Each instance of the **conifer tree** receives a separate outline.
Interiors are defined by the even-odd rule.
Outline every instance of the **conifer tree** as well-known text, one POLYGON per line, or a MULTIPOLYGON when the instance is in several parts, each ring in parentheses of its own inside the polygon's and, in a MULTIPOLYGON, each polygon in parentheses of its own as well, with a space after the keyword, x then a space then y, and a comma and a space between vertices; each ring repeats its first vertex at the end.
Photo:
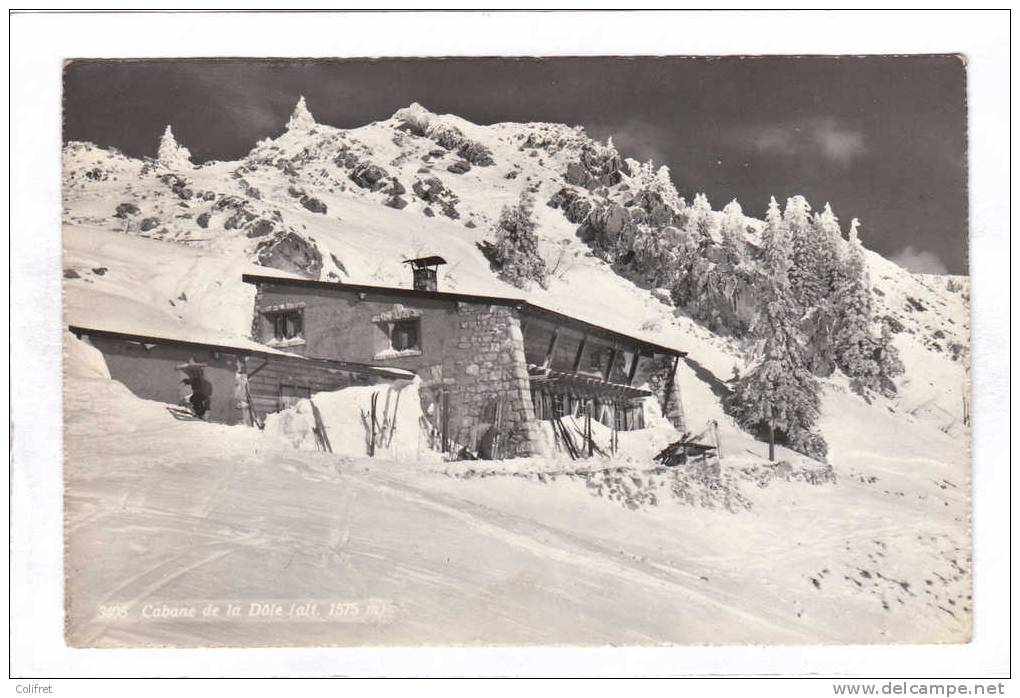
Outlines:
POLYGON ((801 269, 812 281, 808 293, 812 297, 803 309, 802 326, 805 334, 812 372, 820 376, 830 376, 836 366, 833 348, 833 334, 836 322, 837 306, 836 284, 842 243, 842 236, 837 218, 827 202, 822 212, 814 214, 811 220, 809 245, 802 248, 801 269))
POLYGON ((171 126, 168 124, 160 140, 157 153, 157 158, 162 166, 172 169, 184 169, 192 167, 190 150, 178 144, 172 130, 171 126))
POLYGON ((287 130, 308 130, 316 126, 315 120, 308 108, 304 96, 300 96, 287 125, 287 130))
POLYGON ((852 387, 857 391, 863 393, 870 389, 886 393, 895 393, 895 385, 891 379, 902 372, 903 368, 887 327, 877 338, 873 333, 873 310, 870 279, 864 257, 864 250, 858 235, 858 221, 855 217, 851 224, 846 255, 838 270, 834 293, 837 304, 837 317, 833 341, 836 364, 851 380, 852 387))
POLYGON ((495 242, 482 248, 502 279, 519 288, 527 288, 531 282, 538 282, 543 288, 548 282, 548 272, 544 259, 539 255, 535 221, 533 217, 534 200, 529 193, 523 192, 517 204, 504 207, 494 228, 495 242))
POLYGON ((728 404, 743 426, 757 429, 764 425, 769 429, 770 460, 774 460, 774 438, 776 429, 782 430, 791 445, 812 444, 810 456, 825 458, 824 440, 810 431, 820 413, 819 384, 807 367, 799 329, 799 311, 792 297, 789 277, 792 242, 786 223, 778 214, 778 206, 773 198, 770 204, 763 239, 762 261, 758 292, 760 300, 759 312, 751 327, 753 366, 738 381, 728 404))
POLYGON ((817 237, 811 224, 810 205, 803 196, 798 195, 788 199, 782 216, 790 236, 792 255, 789 276, 791 289, 795 298, 803 309, 814 307, 818 300, 826 295, 827 291, 825 280, 818 277, 817 263, 821 256, 817 237))
POLYGON ((734 199, 722 209, 723 216, 721 226, 721 243, 728 260, 735 266, 743 260, 746 254, 746 247, 744 235, 745 227, 745 218, 740 204, 734 199))
POLYGON ((849 244, 834 291, 839 303, 838 319, 835 334, 835 348, 837 364, 846 375, 866 385, 871 384, 875 369, 872 358, 874 344, 870 331, 872 311, 870 288, 864 262, 863 251, 857 232, 858 220, 854 219, 851 224, 849 244))

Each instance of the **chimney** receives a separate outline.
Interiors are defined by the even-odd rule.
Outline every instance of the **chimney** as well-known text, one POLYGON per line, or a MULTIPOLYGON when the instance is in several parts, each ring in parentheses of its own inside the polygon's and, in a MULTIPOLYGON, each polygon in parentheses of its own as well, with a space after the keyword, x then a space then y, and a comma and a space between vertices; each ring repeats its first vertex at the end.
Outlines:
POLYGON ((413 276, 413 289, 421 291, 436 292, 438 289, 438 265, 446 265, 446 261, 437 255, 409 260, 405 260, 404 263, 411 265, 413 276))

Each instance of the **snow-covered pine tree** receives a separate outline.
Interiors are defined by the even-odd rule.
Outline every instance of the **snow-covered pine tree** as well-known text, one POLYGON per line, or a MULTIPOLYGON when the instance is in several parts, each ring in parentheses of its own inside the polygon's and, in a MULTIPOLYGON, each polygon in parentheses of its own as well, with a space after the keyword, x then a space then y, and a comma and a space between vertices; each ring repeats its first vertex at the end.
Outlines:
POLYGON ((804 306, 802 323, 812 372, 820 376, 830 376, 835 368, 835 360, 833 348, 833 335, 836 319, 836 276, 840 261, 840 250, 842 246, 842 235, 837 219, 827 201, 823 210, 813 215, 810 222, 809 245, 802 247, 801 270, 814 281, 806 292, 812 297, 810 304, 804 306))
POLYGON ((858 235, 859 220, 852 220, 846 254, 837 271, 837 279, 834 285, 834 296, 836 303, 836 322, 833 335, 834 354, 837 366, 850 378, 853 389, 863 395, 869 389, 889 394, 896 392, 892 378, 904 370, 897 351, 891 341, 891 334, 886 328, 878 338, 873 333, 873 311, 870 280, 864 257, 864 250, 858 235))
POLYGON ((828 279, 825 274, 820 272, 822 255, 820 241, 812 224, 810 214, 811 208, 805 197, 798 195, 787 199, 783 215, 784 222, 790 234, 792 254, 789 276, 791 289, 795 298, 802 308, 806 310, 815 306, 819 300, 828 294, 828 279))
POLYGON ((171 125, 168 124, 160 140, 157 153, 157 159, 161 165, 169 169, 189 169, 193 167, 191 160, 191 153, 187 148, 178 144, 172 131, 171 125))
POLYGON ((504 207, 493 229, 495 242, 482 248, 501 279, 519 288, 527 289, 533 281, 545 288, 548 280, 548 271, 544 260, 539 253, 535 222, 533 218, 534 199, 529 193, 523 192, 517 204, 504 207))
POLYGON ((300 96, 287 125, 287 130, 309 130, 313 128, 317 125, 313 116, 307 106, 304 96, 300 96))
POLYGON ((712 211, 710 203, 707 197, 704 193, 697 193, 691 206, 687 209, 688 213, 688 217, 685 229, 693 235, 699 236, 707 240, 711 242, 712 215, 712 211))
POLYGON ((791 266, 792 240, 785 222, 778 212, 778 206, 772 198, 766 219, 758 288, 760 304, 750 331, 752 343, 751 355, 754 362, 751 368, 739 378, 726 405, 744 427, 758 431, 763 427, 768 427, 770 439, 770 459, 774 459, 771 444, 776 429, 780 430, 787 443, 814 458, 824 459, 827 447, 821 436, 811 430, 819 414, 820 403, 818 382, 807 367, 799 326, 800 315, 790 287, 789 273, 791 266))
POLYGON ((725 255, 735 268, 746 256, 745 228, 746 224, 742 209, 737 200, 733 199, 730 203, 725 206, 722 211, 721 234, 721 244, 725 255))

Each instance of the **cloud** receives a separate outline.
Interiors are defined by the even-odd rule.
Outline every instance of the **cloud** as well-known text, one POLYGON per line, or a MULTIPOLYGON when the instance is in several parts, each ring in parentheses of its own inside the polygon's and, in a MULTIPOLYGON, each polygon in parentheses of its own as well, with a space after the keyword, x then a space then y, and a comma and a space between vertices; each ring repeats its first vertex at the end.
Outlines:
POLYGON ((932 251, 916 249, 913 245, 908 245, 899 252, 891 257, 892 261, 911 272, 931 274, 947 274, 948 270, 943 261, 932 251))
POLYGON ((840 127, 834 119, 828 119, 815 125, 813 136, 817 144, 828 159, 841 164, 847 164, 859 155, 865 153, 864 138, 862 133, 840 127))
POLYGON ((652 159, 659 165, 667 163, 665 150, 668 146, 672 136, 665 129, 642 120, 630 120, 626 122, 603 126, 598 124, 590 130, 594 135, 601 131, 612 136, 614 143, 623 157, 632 157, 642 162, 652 159))
POLYGON ((756 125, 745 127, 737 137, 760 153, 771 155, 816 156, 835 164, 846 165, 867 151, 863 133, 842 125, 833 117, 821 117, 803 121, 756 125))

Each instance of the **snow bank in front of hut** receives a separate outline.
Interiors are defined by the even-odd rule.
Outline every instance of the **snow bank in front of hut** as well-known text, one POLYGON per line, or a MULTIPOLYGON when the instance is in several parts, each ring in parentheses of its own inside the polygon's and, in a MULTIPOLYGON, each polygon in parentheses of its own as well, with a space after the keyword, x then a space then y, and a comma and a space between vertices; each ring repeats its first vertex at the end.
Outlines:
POLYGON ((312 403, 319 409, 333 454, 352 457, 368 456, 371 439, 371 413, 372 397, 376 394, 376 444, 374 458, 383 460, 419 462, 442 460, 442 455, 430 449, 427 436, 427 423, 423 416, 420 399, 420 378, 382 385, 349 387, 337 391, 317 393, 310 400, 302 399, 290 408, 267 416, 264 430, 299 450, 320 450, 313 429, 315 425, 312 403))
POLYGON ((71 333, 65 331, 63 335, 63 353, 65 376, 84 379, 112 379, 102 353, 87 341, 80 339, 71 333))

